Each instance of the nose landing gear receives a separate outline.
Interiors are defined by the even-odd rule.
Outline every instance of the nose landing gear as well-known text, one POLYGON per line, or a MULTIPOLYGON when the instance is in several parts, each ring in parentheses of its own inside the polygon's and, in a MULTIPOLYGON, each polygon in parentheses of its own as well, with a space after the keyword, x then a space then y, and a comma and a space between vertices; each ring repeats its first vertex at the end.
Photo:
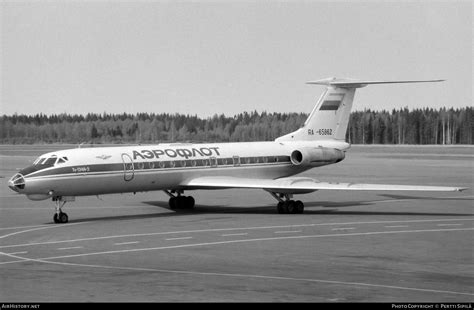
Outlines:
POLYGON ((62 212, 62 209, 67 201, 75 201, 74 197, 67 197, 57 196, 52 198, 52 199, 55 203, 55 213, 53 217, 54 224, 55 223, 59 223, 63 224, 68 222, 68 216, 66 213, 62 212))

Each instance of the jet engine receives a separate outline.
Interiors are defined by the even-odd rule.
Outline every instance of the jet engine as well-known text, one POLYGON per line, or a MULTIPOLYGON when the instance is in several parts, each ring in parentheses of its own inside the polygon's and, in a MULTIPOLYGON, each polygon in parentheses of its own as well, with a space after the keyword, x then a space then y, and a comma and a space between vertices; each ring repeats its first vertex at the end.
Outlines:
POLYGON ((345 152, 338 149, 321 147, 315 148, 305 147, 300 149, 295 150, 291 153, 290 158, 292 163, 297 166, 320 166, 328 164, 335 163, 342 161, 345 157, 345 152))

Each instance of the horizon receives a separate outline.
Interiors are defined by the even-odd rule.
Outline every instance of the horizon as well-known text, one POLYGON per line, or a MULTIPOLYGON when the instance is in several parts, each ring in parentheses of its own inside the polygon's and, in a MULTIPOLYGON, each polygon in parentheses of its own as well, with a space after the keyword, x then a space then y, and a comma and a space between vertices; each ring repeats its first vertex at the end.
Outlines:
MULTIPOLYGON (((112 116, 127 115, 136 116, 140 114, 157 115, 163 115, 192 117, 196 117, 200 119, 207 119, 222 115, 229 118, 237 116, 241 114, 252 114, 256 112, 258 115, 267 114, 280 114, 284 115, 297 114, 310 114, 312 111, 304 112, 295 112, 261 111, 256 110, 252 111, 244 111, 231 115, 223 113, 218 113, 208 116, 200 116, 196 114, 189 114, 166 112, 137 112, 133 113, 123 112, 113 113, 105 112, 88 112, 80 114, 63 113, 53 114, 48 114, 40 112, 35 114, 2 114, 0 117, 7 117, 20 116, 33 117, 38 116, 49 117, 66 115, 64 116, 81 116, 86 117, 89 113, 96 116, 103 115, 112 116)), ((430 109, 436 111, 441 111, 443 108, 447 111, 453 111, 474 109, 471 105, 462 107, 452 107, 448 108, 444 107, 439 108, 427 107, 417 107, 413 108, 404 107, 378 110, 374 110, 369 108, 362 110, 351 110, 351 113, 371 111, 369 112, 381 113, 386 112, 390 113, 394 110, 398 112, 404 110, 407 108, 409 112, 414 112, 412 111, 430 109)))

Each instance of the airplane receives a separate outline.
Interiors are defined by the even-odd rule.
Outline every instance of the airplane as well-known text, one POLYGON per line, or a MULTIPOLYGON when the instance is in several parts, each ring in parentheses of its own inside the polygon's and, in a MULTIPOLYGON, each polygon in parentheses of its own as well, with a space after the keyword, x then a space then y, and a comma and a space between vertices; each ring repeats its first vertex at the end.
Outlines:
POLYGON ((309 169, 337 163, 343 160, 350 145, 345 140, 350 114, 356 89, 376 84, 440 82, 444 80, 367 81, 350 79, 328 78, 306 83, 326 86, 326 90, 319 99, 302 127, 273 141, 225 143, 204 143, 200 144, 180 143, 130 146, 81 148, 62 150, 43 154, 36 159, 33 164, 19 171, 7 182, 10 188, 34 201, 50 199, 55 203, 55 211, 53 219, 55 223, 68 223, 68 215, 61 210, 67 202, 74 201, 76 197, 130 192, 163 191, 169 196, 169 207, 173 210, 194 208, 195 202, 193 196, 184 196, 184 191, 237 188, 266 190, 277 200, 277 212, 281 214, 299 214, 304 212, 303 201, 293 199, 293 195, 310 193, 320 190, 379 191, 461 191, 467 188, 455 187, 321 182, 311 178, 293 176, 309 169))

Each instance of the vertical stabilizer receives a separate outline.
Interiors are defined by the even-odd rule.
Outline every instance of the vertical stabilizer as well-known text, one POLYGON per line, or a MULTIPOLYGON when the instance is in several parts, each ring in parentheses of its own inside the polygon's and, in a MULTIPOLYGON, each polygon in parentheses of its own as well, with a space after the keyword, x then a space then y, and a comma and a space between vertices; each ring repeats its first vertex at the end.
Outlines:
POLYGON ((444 80, 390 81, 361 81, 357 80, 329 78, 315 81, 307 82, 307 84, 326 85, 327 89, 320 98, 302 127, 296 131, 276 139, 276 141, 300 141, 323 140, 337 140, 344 141, 348 125, 356 88, 360 88, 372 84, 412 83, 429 82, 438 82, 444 80))

